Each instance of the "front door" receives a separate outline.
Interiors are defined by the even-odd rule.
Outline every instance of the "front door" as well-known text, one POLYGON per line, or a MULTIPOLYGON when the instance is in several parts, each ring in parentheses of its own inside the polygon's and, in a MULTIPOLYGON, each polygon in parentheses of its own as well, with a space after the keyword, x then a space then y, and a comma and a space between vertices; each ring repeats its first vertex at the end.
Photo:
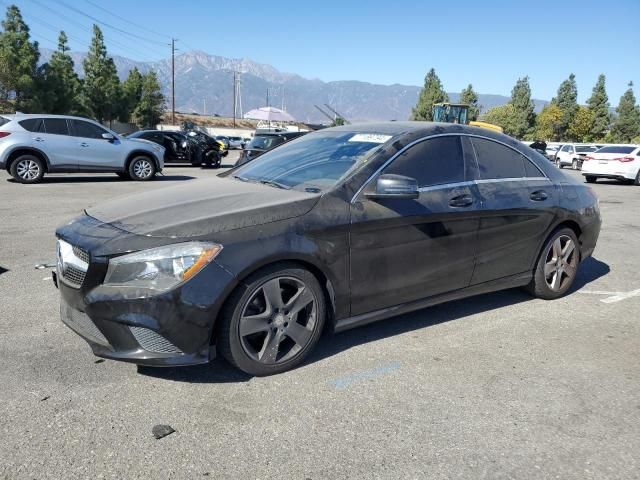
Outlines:
POLYGON ((116 170, 123 167, 123 161, 121 157, 121 148, 120 141, 116 139, 112 141, 102 138, 102 135, 109 132, 105 129, 91 122, 74 119, 70 120, 71 126, 71 131, 76 147, 76 156, 79 170, 84 171, 93 171, 116 170))
POLYGON ((357 315, 466 287, 470 282, 473 270, 478 220, 476 216, 477 202, 474 184, 466 166, 461 139, 457 136, 443 136, 425 140, 409 148, 385 168, 380 174, 396 174, 416 178, 421 190, 419 199, 367 199, 366 193, 375 188, 376 177, 351 203, 351 222, 350 247, 351 315, 357 315))
POLYGON ((45 151, 49 159, 50 167, 50 171, 54 172, 57 170, 69 172, 77 170, 77 161, 74 154, 75 150, 75 145, 74 140, 70 135, 68 124, 66 118, 55 118, 49 117, 43 119, 36 132, 32 133, 34 146, 45 151))

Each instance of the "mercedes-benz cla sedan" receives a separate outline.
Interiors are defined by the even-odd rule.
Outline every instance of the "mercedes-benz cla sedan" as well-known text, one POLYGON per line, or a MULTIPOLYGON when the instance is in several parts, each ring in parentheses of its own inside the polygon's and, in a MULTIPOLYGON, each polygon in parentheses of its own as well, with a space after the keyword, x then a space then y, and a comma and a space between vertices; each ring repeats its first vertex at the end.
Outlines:
POLYGON ((566 176, 538 153, 505 135, 462 125, 412 122, 394 122, 332 128, 298 138, 219 178, 196 181, 98 205, 57 230, 57 284, 60 288, 62 321, 86 339, 97 356, 155 366, 207 363, 218 352, 239 369, 256 376, 276 373, 295 367, 314 348, 323 330, 340 331, 447 301, 512 287, 525 287, 536 297, 552 300, 569 292, 581 261, 593 253, 601 223, 598 200, 588 186, 566 176))

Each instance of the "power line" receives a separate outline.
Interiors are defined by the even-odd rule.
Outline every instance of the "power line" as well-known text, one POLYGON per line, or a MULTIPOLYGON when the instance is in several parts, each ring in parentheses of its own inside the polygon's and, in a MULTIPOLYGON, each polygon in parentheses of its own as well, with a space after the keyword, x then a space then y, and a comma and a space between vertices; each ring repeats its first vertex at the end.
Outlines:
POLYGON ((155 40, 151 40, 146 38, 114 26, 99 19, 91 15, 86 13, 79 9, 75 7, 71 6, 60 0, 59 3, 68 9, 74 12, 86 17, 99 24, 117 31, 125 35, 127 35, 142 41, 145 41, 157 45, 165 46, 168 44, 166 42, 162 42, 155 40))
POLYGON ((147 31, 149 33, 162 37, 163 39, 167 39, 169 37, 165 34, 161 34, 138 24, 129 20, 128 19, 110 11, 104 8, 90 0, 86 0, 90 5, 103 11, 112 16, 143 30, 147 31))
MULTIPOLYGON (((109 36, 105 36, 106 43, 115 45, 125 52, 125 55, 131 55, 132 52, 137 56, 143 59, 148 59, 157 56, 156 52, 149 56, 149 50, 145 53, 128 45, 123 44, 113 39, 109 36)), ((37 0, 30 0, 34 3, 66 21, 87 32, 93 35, 93 30, 85 25, 53 9, 37 0)), ((128 38, 126 41, 130 41, 128 38)), ((142 47, 146 49, 143 45, 142 47)))

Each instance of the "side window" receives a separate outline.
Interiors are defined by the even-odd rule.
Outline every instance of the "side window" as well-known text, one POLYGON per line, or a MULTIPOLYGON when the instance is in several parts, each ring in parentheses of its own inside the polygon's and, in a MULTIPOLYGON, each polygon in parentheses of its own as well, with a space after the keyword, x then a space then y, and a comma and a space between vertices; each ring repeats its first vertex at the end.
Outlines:
POLYGON ((43 119, 39 118, 33 118, 29 119, 23 120, 18 123, 25 129, 30 132, 39 133, 43 133, 45 132, 43 119))
POLYGON ((524 158, 521 154, 514 150, 496 142, 479 138, 472 138, 472 142, 476 153, 481 179, 521 178, 525 176, 523 160, 524 158))
POLYGON ((461 182, 465 180, 465 171, 464 158, 460 139, 457 135, 433 138, 414 145, 399 156, 383 171, 387 174, 396 174, 411 177, 417 180, 419 187, 433 186, 444 184, 461 182))
POLYGON ((544 174, 529 160, 525 157, 523 155, 522 159, 523 159, 525 169, 526 177, 544 177, 544 174))
POLYGON ((47 134, 69 135, 69 131, 68 126, 66 119, 58 118, 45 118, 44 121, 45 130, 47 134))
POLYGON ((73 130, 73 136, 78 137, 97 139, 102 139, 102 134, 109 132, 96 125, 92 123, 84 121, 78 120, 72 120, 73 130))
POLYGON ((566 145, 562 147, 561 151, 564 152, 568 152, 570 148, 570 146, 568 145, 566 145))

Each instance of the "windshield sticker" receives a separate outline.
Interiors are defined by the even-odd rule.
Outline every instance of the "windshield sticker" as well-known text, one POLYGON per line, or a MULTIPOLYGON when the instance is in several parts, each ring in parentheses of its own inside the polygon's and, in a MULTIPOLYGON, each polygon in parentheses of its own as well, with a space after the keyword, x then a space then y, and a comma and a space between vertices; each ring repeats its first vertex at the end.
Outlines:
POLYGON ((382 144, 386 142, 393 137, 391 135, 375 134, 368 133, 366 134, 356 134, 347 141, 352 142, 358 142, 371 143, 382 144))

